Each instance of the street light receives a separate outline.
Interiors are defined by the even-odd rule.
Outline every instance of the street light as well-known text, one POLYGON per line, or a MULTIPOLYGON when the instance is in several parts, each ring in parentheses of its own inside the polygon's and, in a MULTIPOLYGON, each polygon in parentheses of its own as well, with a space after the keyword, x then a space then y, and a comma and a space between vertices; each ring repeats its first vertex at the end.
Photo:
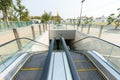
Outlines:
POLYGON ((80 20, 79 18, 78 22, 77 31, 79 26, 80 26, 81 22, 81 18, 82 12, 83 4, 85 0, 82 0, 81 3, 80 15, 80 20))

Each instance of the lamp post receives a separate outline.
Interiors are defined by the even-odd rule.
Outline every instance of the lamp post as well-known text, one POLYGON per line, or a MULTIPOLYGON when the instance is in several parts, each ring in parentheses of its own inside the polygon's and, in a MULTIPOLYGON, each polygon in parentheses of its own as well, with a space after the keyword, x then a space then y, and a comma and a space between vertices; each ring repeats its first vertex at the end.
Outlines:
POLYGON ((82 0, 81 3, 80 15, 80 19, 78 19, 78 22, 77 31, 79 26, 80 26, 81 22, 81 18, 82 12, 83 4, 85 0, 82 0))

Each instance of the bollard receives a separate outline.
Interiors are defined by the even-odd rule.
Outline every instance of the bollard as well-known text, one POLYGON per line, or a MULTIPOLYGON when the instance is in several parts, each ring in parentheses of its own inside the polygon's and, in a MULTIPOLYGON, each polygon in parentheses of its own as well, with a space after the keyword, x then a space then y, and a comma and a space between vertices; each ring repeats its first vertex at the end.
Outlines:
POLYGON ((16 40, 17 38, 16 42, 18 47, 18 50, 21 50, 22 49, 22 45, 20 39, 19 40, 19 35, 17 29, 14 28, 13 31, 15 38, 16 40))
POLYGON ((39 33, 41 36, 41 25, 39 25, 39 33))
POLYGON ((46 32, 47 30, 47 22, 46 24, 46 32))
POLYGON ((45 27, 43 22, 43 32, 45 32, 45 27))
POLYGON ((66 31, 67 29, 67 23, 66 25, 66 31))
POLYGON ((83 32, 83 23, 81 26, 81 32, 83 32))
POLYGON ((31 27, 33 38, 34 41, 35 39, 35 34, 34 27, 32 25, 31 27))
POLYGON ((103 25, 101 25, 100 30, 98 36, 100 38, 101 38, 103 27, 103 25))
POLYGON ((50 22, 49 24, 49 31, 50 29, 50 22))
POLYGON ((74 31, 75 29, 75 21, 74 23, 74 31))
POLYGON ((90 32, 90 28, 91 24, 89 24, 87 34, 91 33, 90 32))

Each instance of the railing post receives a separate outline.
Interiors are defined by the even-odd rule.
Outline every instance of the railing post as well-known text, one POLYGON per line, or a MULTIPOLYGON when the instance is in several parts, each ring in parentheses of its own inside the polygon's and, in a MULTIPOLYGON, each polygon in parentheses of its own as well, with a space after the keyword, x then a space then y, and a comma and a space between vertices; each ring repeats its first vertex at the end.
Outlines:
POLYGON ((35 39, 35 33, 34 28, 35 27, 31 26, 32 34, 33 35, 33 39, 35 39))
POLYGON ((75 29, 75 21, 74 23, 74 31, 75 29))
POLYGON ((81 32, 83 32, 83 23, 81 26, 81 32))
POLYGON ((49 31, 50 29, 50 22, 49 24, 49 31))
POLYGON ((43 22, 43 32, 45 32, 45 27, 43 22))
POLYGON ((17 38, 16 42, 19 50, 21 50, 22 46, 20 39, 19 38, 18 40, 19 36, 17 29, 14 28, 13 31, 15 38, 16 40, 17 38))
POLYGON ((47 22, 46 24, 46 32, 47 30, 47 22))
POLYGON ((90 25, 89 23, 88 28, 87 34, 91 33, 90 32, 90 28, 91 24, 90 25))
POLYGON ((100 26, 100 30, 98 36, 100 39, 101 37, 102 32, 103 28, 103 25, 100 26))
POLYGON ((67 23, 66 25, 66 31, 67 29, 67 23))
POLYGON ((41 25, 39 25, 39 33, 41 36, 41 25))

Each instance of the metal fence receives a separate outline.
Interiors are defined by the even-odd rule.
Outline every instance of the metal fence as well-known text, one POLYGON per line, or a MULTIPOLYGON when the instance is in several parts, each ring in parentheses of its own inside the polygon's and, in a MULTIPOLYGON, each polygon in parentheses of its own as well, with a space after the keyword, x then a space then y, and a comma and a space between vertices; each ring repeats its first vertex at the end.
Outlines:
POLYGON ((7 25, 7 22, 0 22, 0 31, 8 30, 8 29, 19 28, 21 27, 32 25, 32 21, 27 21, 25 22, 25 21, 20 21, 19 23, 18 21, 14 21, 14 22, 8 22, 8 25, 7 25), (9 26, 8 26, 9 25, 9 26))

